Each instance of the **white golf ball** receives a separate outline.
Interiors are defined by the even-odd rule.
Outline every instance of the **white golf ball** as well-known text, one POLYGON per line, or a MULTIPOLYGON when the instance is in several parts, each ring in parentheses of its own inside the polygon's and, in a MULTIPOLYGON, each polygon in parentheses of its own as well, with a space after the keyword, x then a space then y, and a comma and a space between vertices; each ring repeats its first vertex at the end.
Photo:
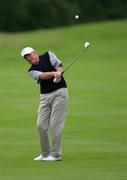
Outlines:
POLYGON ((79 19, 79 15, 77 13, 75 16, 75 19, 79 19))

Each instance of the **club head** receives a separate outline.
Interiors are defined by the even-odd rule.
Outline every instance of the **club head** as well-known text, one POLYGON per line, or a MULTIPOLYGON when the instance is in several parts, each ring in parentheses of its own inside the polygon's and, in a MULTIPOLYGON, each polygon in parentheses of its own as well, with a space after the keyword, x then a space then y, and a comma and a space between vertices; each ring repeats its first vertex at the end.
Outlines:
POLYGON ((84 44, 84 48, 86 48, 91 44, 89 42, 85 42, 84 44))

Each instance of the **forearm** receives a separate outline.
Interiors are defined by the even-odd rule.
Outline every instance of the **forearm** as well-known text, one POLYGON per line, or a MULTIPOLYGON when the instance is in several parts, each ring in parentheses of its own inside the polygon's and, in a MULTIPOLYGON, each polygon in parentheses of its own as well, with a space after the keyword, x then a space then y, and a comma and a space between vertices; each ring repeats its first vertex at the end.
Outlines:
POLYGON ((41 79, 45 79, 46 80, 54 77, 59 78, 61 77, 61 75, 64 71, 62 66, 58 67, 58 68, 56 72, 55 71, 51 72, 42 72, 39 77, 41 79))
POLYGON ((39 78, 41 79, 45 79, 46 80, 54 77, 54 73, 56 72, 44 72, 40 74, 39 78))

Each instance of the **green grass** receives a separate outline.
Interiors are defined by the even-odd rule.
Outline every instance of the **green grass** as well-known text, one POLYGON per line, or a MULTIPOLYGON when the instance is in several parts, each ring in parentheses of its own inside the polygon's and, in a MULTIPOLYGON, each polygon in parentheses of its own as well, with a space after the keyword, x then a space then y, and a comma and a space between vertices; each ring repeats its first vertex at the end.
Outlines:
POLYGON ((127 75, 127 20, 121 21, 96 23, 49 30, 41 30, 32 32, 12 34, 0 33, 0 52, 1 56, 0 61, 0 146, 0 180, 42 180, 78 180, 127 180, 127 124, 126 118, 127 116, 127 85, 126 81, 127 75), (65 75, 68 84, 69 94, 69 106, 68 117, 64 129, 62 142, 63 158, 61 162, 48 163, 40 162, 34 162, 33 158, 40 153, 38 134, 35 126, 36 122, 36 118, 39 100, 39 88, 27 74, 28 64, 20 58, 20 52, 23 47, 27 46, 31 46, 41 53, 47 50, 55 52, 62 61, 65 68, 73 58, 81 50, 84 40, 91 42, 91 45, 80 59, 65 75))

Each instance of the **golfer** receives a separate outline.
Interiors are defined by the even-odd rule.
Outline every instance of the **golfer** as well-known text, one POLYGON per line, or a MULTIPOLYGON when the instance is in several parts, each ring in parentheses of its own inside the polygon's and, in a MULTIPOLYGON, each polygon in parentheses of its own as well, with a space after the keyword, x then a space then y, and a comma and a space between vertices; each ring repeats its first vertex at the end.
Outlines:
POLYGON ((21 55, 31 66, 28 71, 28 73, 39 85, 40 83, 40 103, 38 111, 37 126, 38 131, 39 133, 41 149, 41 155, 38 155, 40 156, 34 158, 35 161, 56 161, 61 160, 61 136, 62 130, 64 126, 65 118, 67 113, 68 93, 67 86, 63 76, 62 77, 63 67, 61 61, 59 60, 53 52, 48 51, 41 55, 38 55, 36 51, 32 48, 31 47, 27 47, 23 49, 22 48, 21 55), (49 128, 51 133, 50 140, 49 138, 48 133, 49 128))

